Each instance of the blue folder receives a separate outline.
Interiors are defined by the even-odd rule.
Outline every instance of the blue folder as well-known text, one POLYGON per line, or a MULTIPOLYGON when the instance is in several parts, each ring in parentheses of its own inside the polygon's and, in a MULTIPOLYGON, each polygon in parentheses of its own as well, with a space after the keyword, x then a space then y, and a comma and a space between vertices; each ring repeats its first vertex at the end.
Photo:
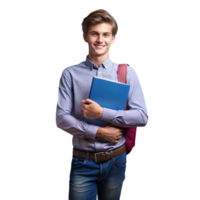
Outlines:
MULTIPOLYGON (((126 104, 128 97, 130 86, 130 85, 107 79, 95 76, 94 75, 90 91, 89 98, 97 103, 102 107, 111 109, 116 110, 125 110, 126 104)), ((111 124, 110 122, 98 119, 88 119, 84 117, 84 121, 90 124, 92 124, 103 127, 107 126, 107 125, 111 124)))

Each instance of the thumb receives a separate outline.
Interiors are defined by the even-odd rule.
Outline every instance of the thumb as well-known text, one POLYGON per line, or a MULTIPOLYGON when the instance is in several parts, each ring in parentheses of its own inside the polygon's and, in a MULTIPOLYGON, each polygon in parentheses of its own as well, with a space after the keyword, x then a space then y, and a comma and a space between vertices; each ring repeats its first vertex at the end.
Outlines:
POLYGON ((81 101, 91 103, 92 101, 92 100, 88 98, 86 99, 81 101))

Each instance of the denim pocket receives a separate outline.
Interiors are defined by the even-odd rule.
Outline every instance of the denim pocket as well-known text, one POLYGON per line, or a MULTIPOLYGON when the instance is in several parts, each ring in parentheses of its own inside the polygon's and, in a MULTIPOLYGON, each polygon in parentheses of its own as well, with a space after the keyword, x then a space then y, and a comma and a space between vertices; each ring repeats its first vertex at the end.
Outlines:
POLYGON ((71 164, 72 168, 77 168, 85 165, 86 161, 86 159, 84 158, 79 157, 75 156, 73 156, 72 159, 72 163, 71 164))
POLYGON ((125 152, 117 156, 113 157, 112 161, 113 161, 116 166, 122 168, 126 166, 126 150, 125 152))

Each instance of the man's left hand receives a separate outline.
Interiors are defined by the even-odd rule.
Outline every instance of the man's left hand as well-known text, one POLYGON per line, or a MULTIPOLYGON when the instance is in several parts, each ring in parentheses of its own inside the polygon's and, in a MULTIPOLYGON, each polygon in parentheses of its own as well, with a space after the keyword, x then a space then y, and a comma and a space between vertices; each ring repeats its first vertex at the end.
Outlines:
POLYGON ((81 108, 83 111, 84 118, 85 116, 88 119, 97 119, 101 118, 103 113, 103 109, 99 104, 94 101, 90 99, 84 99, 86 100, 82 100, 81 108))

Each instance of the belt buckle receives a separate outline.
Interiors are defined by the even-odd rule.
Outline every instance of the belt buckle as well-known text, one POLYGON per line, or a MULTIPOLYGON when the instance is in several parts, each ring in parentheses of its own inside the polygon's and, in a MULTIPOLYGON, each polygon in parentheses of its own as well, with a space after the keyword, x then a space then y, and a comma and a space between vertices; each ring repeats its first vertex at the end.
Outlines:
POLYGON ((95 158, 95 162, 99 162, 97 158, 97 154, 102 154, 104 152, 97 152, 99 153, 94 153, 95 158))

